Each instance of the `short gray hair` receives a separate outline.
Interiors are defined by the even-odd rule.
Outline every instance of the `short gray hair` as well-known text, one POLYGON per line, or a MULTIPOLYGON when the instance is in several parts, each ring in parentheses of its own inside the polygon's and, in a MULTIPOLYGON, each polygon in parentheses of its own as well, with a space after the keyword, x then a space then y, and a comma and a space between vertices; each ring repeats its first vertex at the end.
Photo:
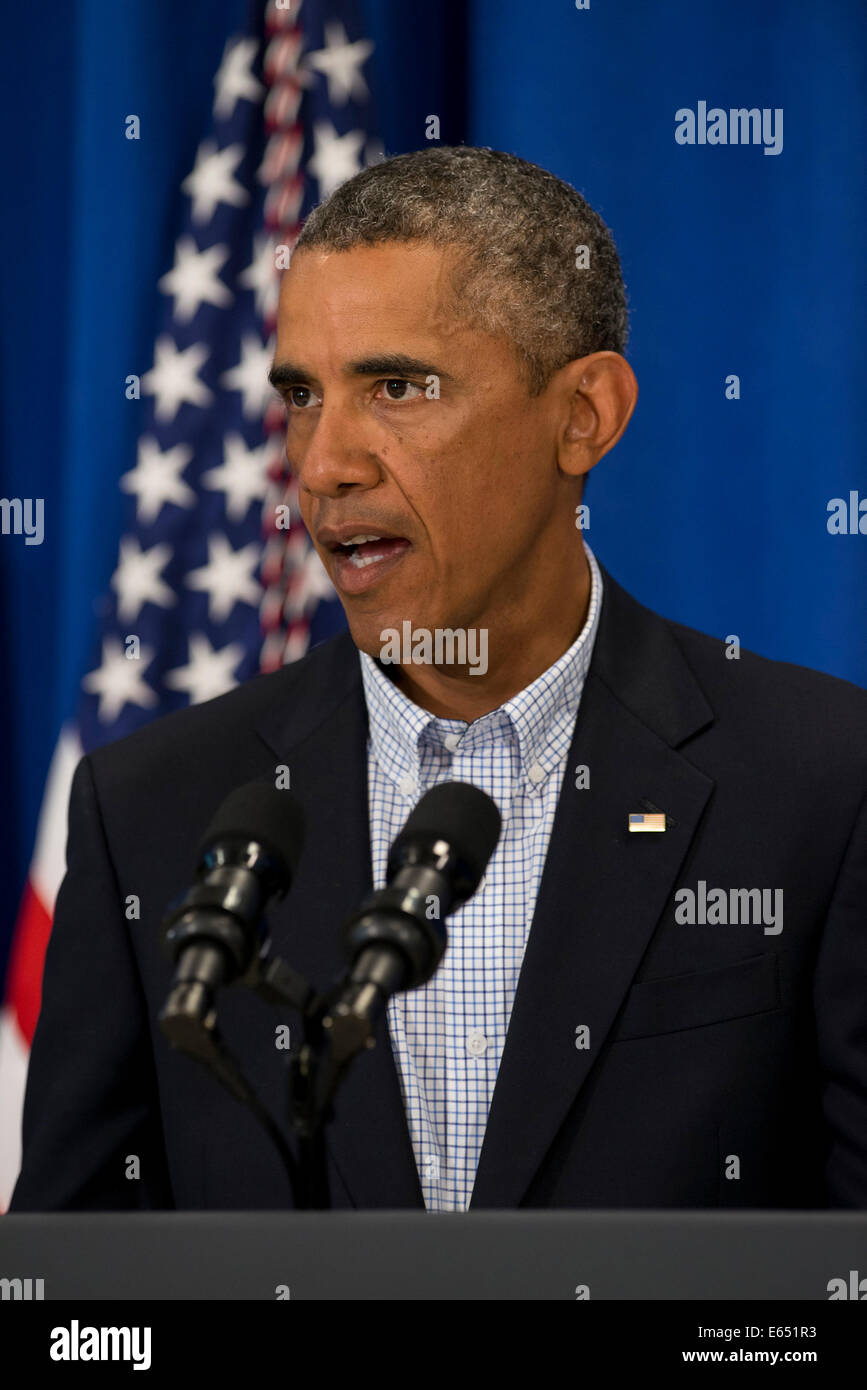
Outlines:
POLYGON ((540 394, 556 371, 570 361, 600 350, 624 352, 628 334, 627 302, 618 254, 607 225, 572 186, 540 167, 515 156, 484 147, 438 146, 392 157, 361 171, 338 187, 307 219, 294 249, 319 248, 337 251, 389 241, 422 241, 461 249, 452 284, 455 313, 487 332, 507 334, 523 365, 530 394, 540 394), (587 247, 587 268, 578 268, 578 247, 587 247))

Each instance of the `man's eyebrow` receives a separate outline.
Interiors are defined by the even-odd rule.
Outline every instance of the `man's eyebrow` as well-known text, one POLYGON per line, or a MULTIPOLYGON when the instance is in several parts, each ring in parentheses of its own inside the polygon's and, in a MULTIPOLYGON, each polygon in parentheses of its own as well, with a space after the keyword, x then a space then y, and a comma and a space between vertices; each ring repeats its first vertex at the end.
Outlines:
POLYGON ((300 365, 287 361, 279 363, 275 362, 270 369, 268 376, 269 383, 278 391, 287 389, 293 386, 308 384, 312 378, 312 374, 305 372, 300 365))
POLYGON ((450 380, 449 374, 434 364, 400 353, 370 356, 347 363, 344 370, 348 374, 363 376, 387 376, 396 377, 433 375, 445 380, 450 380))
MULTIPOLYGON (((343 370, 345 375, 360 376, 406 377, 417 376, 425 377, 433 375, 444 381, 452 381, 451 376, 436 365, 401 353, 390 353, 357 359, 346 363, 343 370)), ((269 373, 269 382, 278 391, 301 385, 306 385, 315 380, 315 374, 305 371, 302 366, 287 360, 273 365, 269 373)))

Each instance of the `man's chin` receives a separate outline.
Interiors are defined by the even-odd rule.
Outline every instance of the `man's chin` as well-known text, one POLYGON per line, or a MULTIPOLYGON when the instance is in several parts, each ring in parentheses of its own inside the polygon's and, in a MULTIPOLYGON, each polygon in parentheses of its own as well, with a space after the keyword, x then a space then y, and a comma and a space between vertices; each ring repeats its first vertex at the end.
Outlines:
POLYGON ((443 603, 435 600, 433 585, 426 590, 417 583, 400 585, 394 582, 362 595, 351 597, 337 592, 346 616, 348 627, 355 645, 373 659, 381 660, 384 652, 394 653, 396 642, 401 652, 412 643, 414 634, 449 626, 442 618, 443 603))
POLYGON ((356 646, 373 659, 379 660, 393 630, 401 633, 404 616, 396 617, 390 611, 375 615, 361 615, 350 612, 352 605, 344 603, 350 634, 356 646))

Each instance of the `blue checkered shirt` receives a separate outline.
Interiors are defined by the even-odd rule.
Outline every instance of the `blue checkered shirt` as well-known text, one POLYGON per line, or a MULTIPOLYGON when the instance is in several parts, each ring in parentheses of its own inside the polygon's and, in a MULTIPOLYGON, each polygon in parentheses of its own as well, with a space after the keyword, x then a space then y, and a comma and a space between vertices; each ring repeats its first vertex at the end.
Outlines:
POLYGON ((388 1009, 389 1031, 423 1194, 429 1212, 468 1209, 490 1107, 584 683, 591 658, 602 600, 602 578, 595 558, 585 542, 592 580, 589 610, 582 632, 560 659, 519 694, 472 723, 435 717, 402 694, 375 660, 360 652, 369 724, 368 757, 370 839, 374 888, 383 888, 389 848, 416 802, 434 783, 452 780, 472 782, 493 798, 503 816, 501 837, 477 893, 448 919, 449 944, 439 970, 425 986, 392 997, 388 1009))

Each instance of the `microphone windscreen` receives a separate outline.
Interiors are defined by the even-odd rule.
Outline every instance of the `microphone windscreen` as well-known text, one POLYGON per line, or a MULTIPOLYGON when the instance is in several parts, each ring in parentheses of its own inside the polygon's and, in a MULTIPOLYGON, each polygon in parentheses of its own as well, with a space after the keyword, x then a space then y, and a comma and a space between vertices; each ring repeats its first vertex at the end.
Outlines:
POLYGON ((200 859, 219 841, 229 839, 245 839, 258 841, 283 861, 294 876, 304 843, 304 814, 298 799, 287 789, 278 789, 271 778, 253 780, 234 789, 221 804, 200 843, 199 852, 200 859))
POLYGON ((432 787, 421 799, 410 815, 395 844, 405 842, 415 835, 434 836, 444 839, 454 846, 476 878, 476 884, 480 880, 496 847, 501 827, 501 816, 495 803, 487 794, 473 784, 462 782, 445 782, 432 787))

